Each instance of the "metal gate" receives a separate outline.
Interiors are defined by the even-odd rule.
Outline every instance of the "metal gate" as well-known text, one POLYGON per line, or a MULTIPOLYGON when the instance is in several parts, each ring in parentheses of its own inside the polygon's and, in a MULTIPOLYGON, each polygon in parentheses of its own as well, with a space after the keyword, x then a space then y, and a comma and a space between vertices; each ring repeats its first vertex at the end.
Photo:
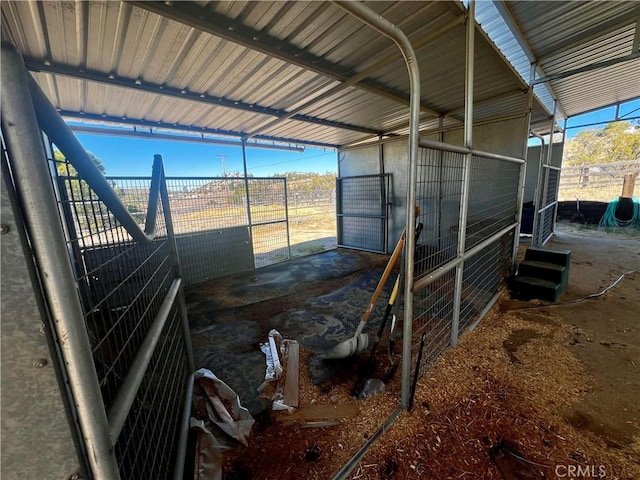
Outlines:
MULTIPOLYGON (((286 194, 287 190, 286 178, 200 177, 167 177, 167 186, 182 274, 186 284, 198 283, 232 274, 250 270, 291 259, 286 194)), ((149 177, 125 177, 108 177, 119 197, 133 216, 142 223, 148 197, 149 177)))
POLYGON ((251 228, 251 234, 256 268, 262 267, 287 260, 291 258, 288 215, 287 190, 286 178, 254 178, 247 179, 248 191, 247 199, 249 207, 249 224, 251 228))
POLYGON ((534 215, 534 223, 532 237, 532 246, 542 246, 550 239, 554 232, 557 208, 557 202, 561 168, 549 165, 543 165, 542 184, 537 193, 537 200, 534 215))
POLYGON ((337 240, 338 246, 351 248, 380 253, 386 253, 387 249, 388 211, 389 206, 388 195, 390 179, 390 174, 377 174, 360 176, 340 177, 336 178, 337 218, 337 240))
POLYGON ((419 369, 423 374, 448 346, 457 344, 458 336, 481 319, 499 296, 510 273, 514 243, 514 233, 518 226, 519 193, 524 176, 524 160, 467 149, 421 139, 417 170, 416 201, 421 210, 418 220, 424 228, 416 246, 412 306, 412 335, 404 339, 414 363, 424 334, 424 352, 419 369))

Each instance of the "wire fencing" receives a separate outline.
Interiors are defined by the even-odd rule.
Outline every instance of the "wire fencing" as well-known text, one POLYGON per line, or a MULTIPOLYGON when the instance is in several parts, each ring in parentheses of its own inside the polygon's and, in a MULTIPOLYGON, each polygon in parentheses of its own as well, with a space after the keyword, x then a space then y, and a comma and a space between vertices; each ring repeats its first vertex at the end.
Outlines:
POLYGON ((377 174, 360 176, 340 177, 336 179, 337 213, 337 237, 339 246, 354 248, 375 252, 385 253, 387 249, 387 223, 389 203, 388 197, 390 178, 389 174, 377 174))
MULTIPOLYGON (((181 415, 190 368, 177 294, 179 280, 173 233, 170 228, 170 213, 165 210, 162 196, 158 197, 155 239, 149 243, 137 243, 121 225, 114 214, 63 156, 48 155, 69 254, 83 311, 84 321, 105 411, 109 414, 114 441, 113 449, 121 478, 168 478, 175 462, 181 415), (138 386, 131 387, 142 357, 151 357, 138 386), (149 350, 149 337, 161 326, 153 350, 149 350), (131 398, 130 406, 122 413, 123 400, 126 396, 131 398), (124 418, 121 428, 112 419, 120 416, 124 418), (164 317, 162 311, 168 308, 168 315, 164 317)), ((130 178, 112 183, 115 188, 128 193, 125 204, 138 223, 144 226, 152 181, 148 178, 130 178)))
POLYGON ((423 224, 423 229, 416 245, 413 290, 412 336, 404 341, 411 342, 412 364, 416 363, 422 336, 426 334, 421 364, 416 366, 423 375, 449 345, 456 345, 459 334, 479 321, 498 297, 510 275, 518 214, 518 194, 523 176, 524 161, 517 159, 467 150, 443 144, 421 140, 417 168, 416 201, 421 210, 416 222, 423 224))
MULTIPOLYGON (((283 177, 228 177, 167 177, 167 185, 180 261, 185 281, 189 283, 197 283, 281 262, 296 257, 326 250, 336 246, 335 189, 312 189, 298 180, 289 182, 283 177)), ((148 194, 149 177, 107 177, 131 214, 143 224, 148 194)))

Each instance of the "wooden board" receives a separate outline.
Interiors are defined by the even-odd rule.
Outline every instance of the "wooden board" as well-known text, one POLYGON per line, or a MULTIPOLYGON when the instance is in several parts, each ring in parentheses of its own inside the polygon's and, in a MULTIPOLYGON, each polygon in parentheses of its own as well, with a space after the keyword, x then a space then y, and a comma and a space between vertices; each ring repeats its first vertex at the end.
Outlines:
POLYGON ((299 345, 297 341, 290 341, 288 347, 288 353, 285 384, 284 391, 284 404, 293 407, 298 407, 299 403, 299 345))
POLYGON ((356 403, 351 403, 347 404, 324 404, 306 405, 291 414, 282 412, 276 416, 278 421, 288 421, 297 420, 312 421, 336 419, 351 417, 356 417, 359 413, 359 405, 356 403))

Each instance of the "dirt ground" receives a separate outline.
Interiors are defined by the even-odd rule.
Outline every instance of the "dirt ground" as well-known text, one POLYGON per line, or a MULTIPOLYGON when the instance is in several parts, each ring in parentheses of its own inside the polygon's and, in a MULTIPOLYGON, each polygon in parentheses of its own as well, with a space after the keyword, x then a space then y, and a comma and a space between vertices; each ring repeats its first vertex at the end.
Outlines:
MULTIPOLYGON (((458 347, 447 351, 418 382, 413 410, 401 413, 388 431, 382 434, 348 477, 352 479, 544 479, 577 478, 640 479, 640 243, 637 235, 614 234, 562 226, 546 247, 572 250, 569 287, 558 304, 547 306, 537 300, 526 302, 509 299, 507 292, 474 331, 463 334, 458 347), (605 295, 575 303, 567 303, 604 290, 625 273, 633 270, 605 295)), ((387 385, 386 394, 360 400, 352 398, 353 374, 329 385, 313 385, 305 368, 300 369, 300 403, 311 413, 313 408, 336 409, 335 417, 287 419, 286 414, 267 412, 258 416, 248 447, 240 447, 226 454, 224 479, 331 479, 398 406, 400 386, 399 372, 387 385)), ((308 363, 313 352, 301 349, 301 366, 308 363)), ((382 357, 377 368, 384 371, 387 366, 382 357)))

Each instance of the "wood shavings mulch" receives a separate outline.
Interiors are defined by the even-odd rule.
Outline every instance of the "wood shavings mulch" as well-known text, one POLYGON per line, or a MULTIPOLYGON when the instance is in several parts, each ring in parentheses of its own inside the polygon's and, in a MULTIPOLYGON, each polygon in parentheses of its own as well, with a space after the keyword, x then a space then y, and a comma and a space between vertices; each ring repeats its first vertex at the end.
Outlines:
POLYGON ((608 448, 602 439, 575 429, 563 417, 564 410, 579 400, 587 391, 589 379, 581 364, 565 345, 569 330, 555 320, 553 314, 539 312, 531 313, 502 312, 498 305, 483 321, 476 331, 464 335, 458 348, 448 350, 422 379, 417 388, 413 412, 403 412, 387 433, 376 443, 351 475, 352 479, 423 478, 511 479, 557 478, 556 467, 566 474, 566 465, 580 466, 591 474, 606 474, 606 478, 632 479, 640 478, 640 452, 633 447, 621 450, 608 448))

